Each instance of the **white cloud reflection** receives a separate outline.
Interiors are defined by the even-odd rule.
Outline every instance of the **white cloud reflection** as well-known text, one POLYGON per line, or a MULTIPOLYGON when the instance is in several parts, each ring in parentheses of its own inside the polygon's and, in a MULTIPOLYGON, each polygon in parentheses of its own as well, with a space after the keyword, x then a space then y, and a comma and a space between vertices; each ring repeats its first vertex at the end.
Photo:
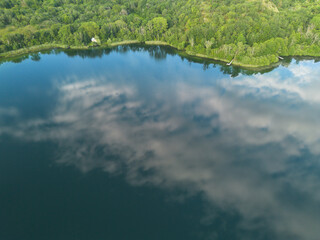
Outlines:
MULTIPOLYGON (((53 110, 50 119, 35 119, 21 123, 13 128, 3 127, 2 132, 32 140, 53 140, 58 142, 60 146, 57 161, 64 164, 73 165, 86 172, 98 167, 112 174, 123 173, 132 185, 152 184, 164 188, 181 187, 193 193, 203 193, 207 201, 226 210, 233 209, 243 216, 242 228, 249 229, 254 228, 257 219, 263 219, 266 225, 274 231, 280 239, 298 239, 317 240, 320 235, 320 209, 319 163, 320 145, 320 111, 319 98, 320 87, 318 77, 307 66, 291 65, 288 70, 293 74, 286 78, 275 72, 266 75, 242 76, 235 79, 225 79, 217 81, 212 85, 200 86, 191 80, 178 82, 168 95, 167 88, 157 88, 158 95, 153 98, 146 98, 144 93, 133 84, 109 82, 104 78, 80 79, 74 77, 58 85, 59 95, 57 107, 53 110)), ((16 114, 15 110, 0 110, 0 115, 4 113, 16 114)))

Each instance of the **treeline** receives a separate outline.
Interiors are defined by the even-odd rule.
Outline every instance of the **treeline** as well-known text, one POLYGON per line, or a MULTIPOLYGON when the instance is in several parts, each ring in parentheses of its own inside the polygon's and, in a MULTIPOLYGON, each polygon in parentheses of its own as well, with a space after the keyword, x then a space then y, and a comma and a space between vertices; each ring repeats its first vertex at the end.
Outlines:
POLYGON ((116 42, 129 40, 148 41, 163 41, 177 48, 186 50, 191 54, 199 54, 227 61, 234 59, 235 63, 244 65, 261 66, 272 64, 278 61, 278 56, 299 55, 320 56, 320 7, 316 0, 219 0, 123 0, 0 0, 0 53, 47 43, 55 43, 73 46, 87 46, 95 44, 107 45, 116 42), (92 43, 91 38, 96 38, 97 43, 92 43))

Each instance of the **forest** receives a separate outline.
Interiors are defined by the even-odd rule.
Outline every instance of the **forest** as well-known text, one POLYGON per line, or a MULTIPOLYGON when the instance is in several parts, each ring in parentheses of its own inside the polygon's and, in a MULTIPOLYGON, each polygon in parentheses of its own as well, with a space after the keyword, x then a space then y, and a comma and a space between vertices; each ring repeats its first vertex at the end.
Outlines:
POLYGON ((59 45, 70 47, 87 48, 93 46, 111 46, 115 43, 133 41, 144 43, 151 42, 166 44, 192 55, 220 60, 228 62, 232 60, 235 65, 253 67, 268 66, 279 61, 279 57, 290 56, 320 56, 320 6, 318 0, 171 0, 0 0, 0 56, 5 57, 7 53, 45 44, 59 45), (93 37, 97 42, 92 42, 93 37))

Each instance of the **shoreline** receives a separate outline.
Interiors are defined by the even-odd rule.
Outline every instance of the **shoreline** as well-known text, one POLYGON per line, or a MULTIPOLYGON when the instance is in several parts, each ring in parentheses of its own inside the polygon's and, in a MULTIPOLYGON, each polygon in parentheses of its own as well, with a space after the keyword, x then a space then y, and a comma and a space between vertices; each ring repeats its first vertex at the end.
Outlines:
MULTIPOLYGON (((70 49, 79 50, 86 50, 94 48, 98 49, 101 48, 112 48, 118 46, 128 45, 135 44, 140 44, 148 46, 165 46, 170 47, 177 51, 180 56, 191 57, 216 61, 226 64, 231 61, 226 59, 222 59, 203 54, 192 52, 185 49, 180 49, 166 42, 162 41, 146 41, 142 42, 137 40, 129 40, 127 41, 123 41, 115 42, 108 44, 103 44, 95 46, 73 46, 62 44, 58 44, 54 43, 50 44, 45 44, 33 46, 28 48, 24 48, 3 53, 0 54, 0 61, 7 60, 27 54, 30 54, 46 50, 59 49, 66 50, 70 49)), ((279 60, 275 63, 268 65, 254 65, 244 64, 235 60, 231 66, 234 66, 254 71, 265 70, 273 68, 278 66, 282 62, 279 60)), ((298 56, 301 57, 305 57, 316 58, 316 56, 309 56, 298 56)), ((298 57, 296 56, 284 56, 287 57, 298 57)))

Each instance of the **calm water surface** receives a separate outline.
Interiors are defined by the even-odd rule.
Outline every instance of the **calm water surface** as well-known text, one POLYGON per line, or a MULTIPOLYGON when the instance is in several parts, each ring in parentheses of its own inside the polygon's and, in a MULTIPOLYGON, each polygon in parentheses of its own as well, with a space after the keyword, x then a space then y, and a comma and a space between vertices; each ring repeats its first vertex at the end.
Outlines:
POLYGON ((255 73, 208 62, 181 58, 168 48, 134 46, 117 48, 113 50, 75 51, 42 53, 0 64, 0 240, 100 240, 104 239, 127 240, 178 240, 182 239, 247 240, 320 240, 320 64, 310 60, 303 61, 289 60, 272 71, 255 73))

